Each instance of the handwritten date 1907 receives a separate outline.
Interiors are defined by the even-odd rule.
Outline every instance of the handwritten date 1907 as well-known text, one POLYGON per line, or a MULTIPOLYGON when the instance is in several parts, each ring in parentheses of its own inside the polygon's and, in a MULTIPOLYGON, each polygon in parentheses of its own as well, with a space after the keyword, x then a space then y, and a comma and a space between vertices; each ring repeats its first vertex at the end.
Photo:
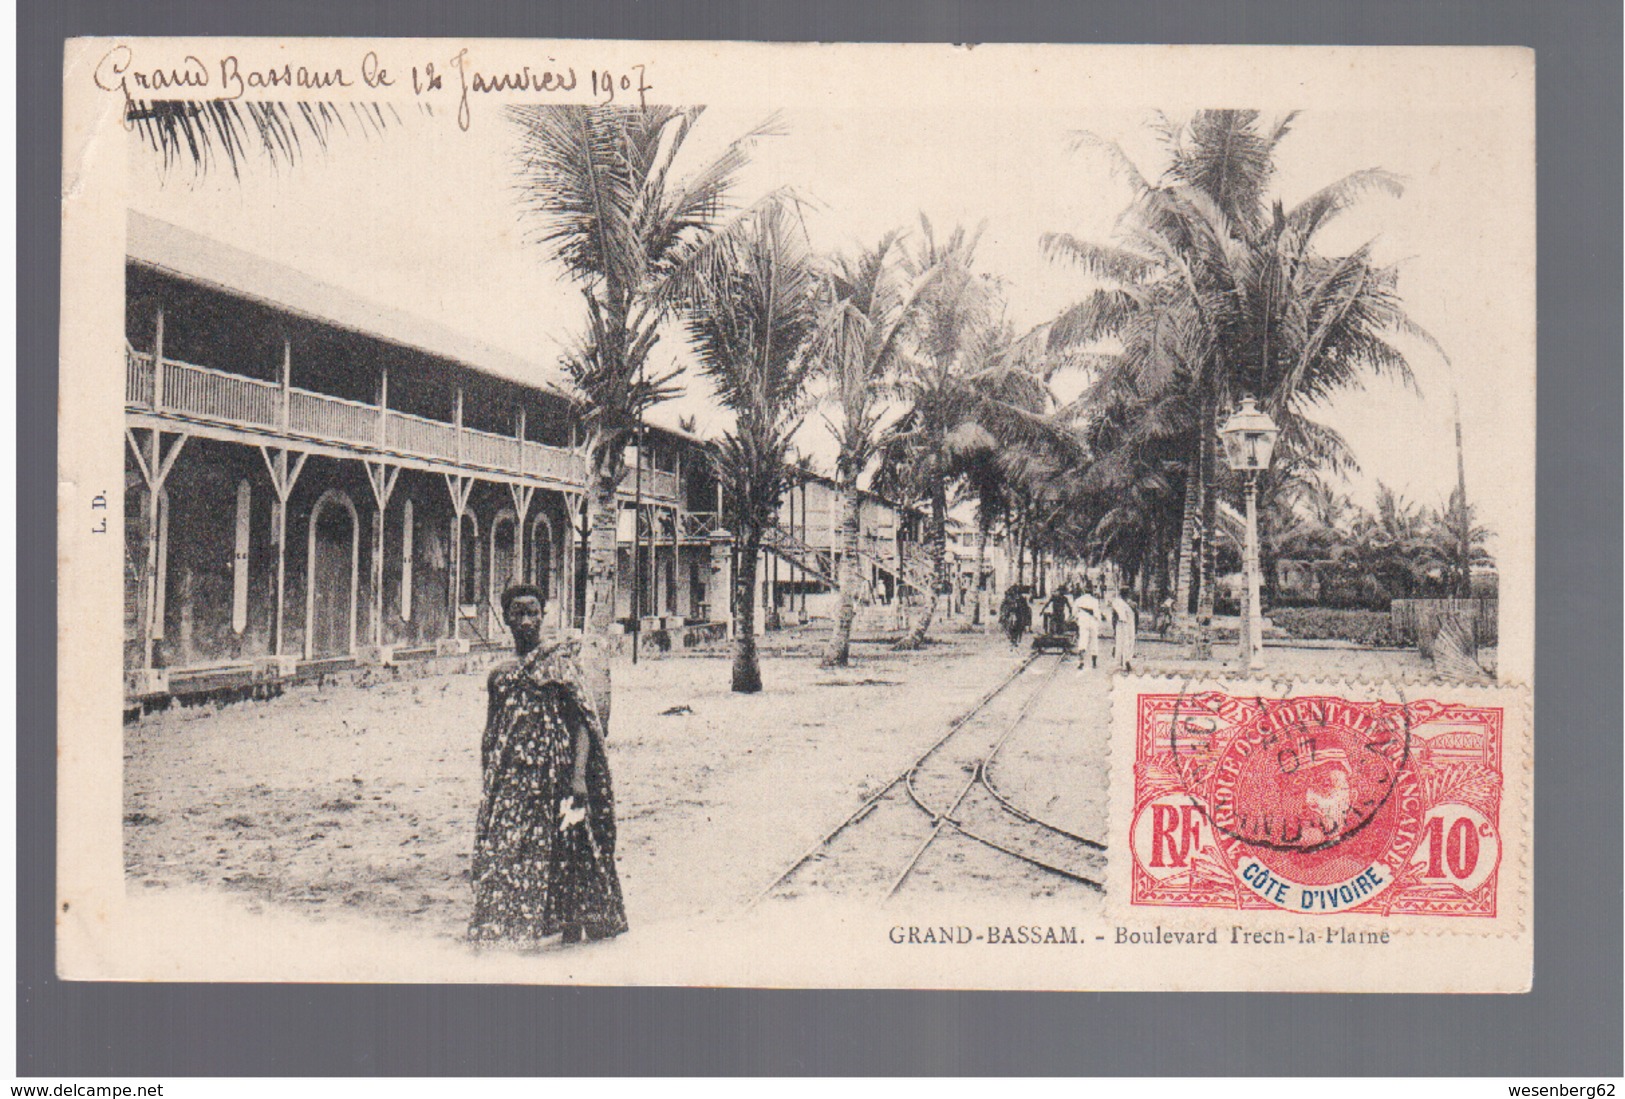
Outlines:
MULTIPOLYGON (((517 71, 498 73, 483 73, 470 66, 465 47, 453 57, 452 64, 461 78, 461 96, 458 111, 458 124, 464 130, 468 129, 470 116, 469 99, 471 93, 536 92, 574 92, 578 86, 578 76, 575 67, 536 70, 526 64, 517 71)), ((607 69, 590 69, 587 85, 594 99, 602 105, 612 104, 619 98, 628 99, 635 94, 639 106, 646 106, 647 95, 653 88, 647 82, 645 65, 635 64, 625 73, 617 73, 607 69)))
MULTIPOLYGON (((358 68, 302 65, 285 62, 263 67, 246 62, 234 54, 222 56, 209 63, 191 54, 166 64, 138 66, 133 48, 122 43, 109 50, 94 67, 93 79, 101 90, 122 92, 129 112, 135 111, 139 102, 151 98, 183 98, 203 100, 236 100, 252 93, 281 90, 331 92, 363 86, 369 89, 393 88, 397 83, 394 73, 383 64, 376 51, 367 51, 358 68)), ((420 97, 455 91, 459 98, 457 120, 461 130, 470 128, 472 95, 546 93, 568 96, 582 91, 600 105, 634 101, 644 107, 651 89, 644 64, 629 65, 625 72, 593 68, 582 81, 574 66, 560 65, 551 57, 542 69, 525 65, 514 71, 484 72, 473 66, 464 47, 450 58, 449 67, 457 73, 457 82, 448 90, 446 78, 434 62, 409 66, 411 93, 420 97)))

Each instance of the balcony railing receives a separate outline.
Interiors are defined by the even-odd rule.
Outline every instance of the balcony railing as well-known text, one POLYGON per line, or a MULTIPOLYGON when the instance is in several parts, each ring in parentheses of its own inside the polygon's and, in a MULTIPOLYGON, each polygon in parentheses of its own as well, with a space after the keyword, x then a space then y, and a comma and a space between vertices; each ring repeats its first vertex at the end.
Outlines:
MULTIPOLYGON (((289 388, 289 429, 292 433, 330 441, 340 441, 365 445, 376 445, 379 440, 379 412, 377 407, 289 388)), ((169 404, 167 387, 165 397, 166 407, 177 407, 169 404)))
MULTIPOLYGON (((155 390, 153 355, 126 348, 126 406, 170 413, 193 419, 254 428, 406 456, 538 477, 574 485, 585 484, 585 458, 577 451, 477 430, 313 392, 165 358, 161 397, 155 390)), ((678 494, 678 478, 673 472, 644 468, 642 488, 647 497, 674 500, 678 494)), ((633 483, 629 477, 622 482, 622 495, 630 495, 633 483)))
POLYGON ((518 439, 466 428, 461 433, 463 446, 462 459, 465 463, 489 468, 518 470, 520 463, 520 448, 518 439))
POLYGON ((720 517, 714 512, 682 512, 684 539, 693 541, 707 538, 714 532, 722 528, 720 517))
POLYGON ((585 460, 574 451, 528 441, 524 445, 523 472, 575 483, 585 483, 585 460))
POLYGON ((456 431, 455 426, 402 413, 391 411, 387 417, 386 445, 389 449, 431 458, 456 461, 456 431))
MULTIPOLYGON (((677 478, 675 473, 650 468, 646 465, 642 470, 641 485, 642 490, 646 495, 665 498, 674 498, 677 494, 677 478)), ((628 483, 623 482, 623 488, 628 483)))

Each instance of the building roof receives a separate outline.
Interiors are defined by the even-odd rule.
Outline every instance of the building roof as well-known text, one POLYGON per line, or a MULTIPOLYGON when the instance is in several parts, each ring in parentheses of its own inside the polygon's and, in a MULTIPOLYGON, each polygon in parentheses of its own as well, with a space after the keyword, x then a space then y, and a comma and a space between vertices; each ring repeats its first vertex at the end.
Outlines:
MULTIPOLYGON (((438 358, 502 381, 545 392, 577 405, 580 399, 565 389, 557 365, 524 358, 438 323, 364 298, 277 262, 131 209, 127 214, 126 257, 131 262, 323 324, 337 327, 438 358)), ((706 439, 675 427, 650 422, 653 429, 704 445, 706 439)))

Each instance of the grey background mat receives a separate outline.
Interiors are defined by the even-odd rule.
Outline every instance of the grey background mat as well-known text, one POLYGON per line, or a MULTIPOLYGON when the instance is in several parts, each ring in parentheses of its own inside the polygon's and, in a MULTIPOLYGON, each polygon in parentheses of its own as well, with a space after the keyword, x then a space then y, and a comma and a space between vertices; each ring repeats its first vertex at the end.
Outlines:
POLYGON ((1621 10, 1617 0, 1461 0, 1416 4, 1387 0, 1180 0, 1081 5, 1060 3, 682 2, 366 2, 23 0, 19 17, 19 410, 18 1069, 22 1075, 752 1073, 1620 1075, 1621 1049, 1621 10), (961 993, 380 986, 76 985, 53 979, 54 723, 54 491, 62 39, 67 35, 178 34, 744 38, 787 40, 1523 44, 1537 49, 1539 172, 1539 553, 1534 992, 1504 997, 961 993))

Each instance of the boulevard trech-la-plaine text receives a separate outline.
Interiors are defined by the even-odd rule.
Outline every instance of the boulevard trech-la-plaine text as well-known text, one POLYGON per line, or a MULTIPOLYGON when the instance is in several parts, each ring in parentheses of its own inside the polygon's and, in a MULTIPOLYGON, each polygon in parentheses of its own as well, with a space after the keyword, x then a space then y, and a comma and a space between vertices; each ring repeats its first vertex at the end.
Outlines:
POLYGON ((893 925, 887 929, 887 939, 894 945, 943 945, 947 946, 984 945, 1087 945, 1091 943, 1162 947, 1195 946, 1262 946, 1277 945, 1384 946, 1394 940, 1388 929, 1372 930, 1334 926, 1300 926, 1259 930, 1232 925, 1203 928, 1165 929, 1159 924, 1147 930, 1116 926, 1105 932, 1081 929, 1074 925, 893 925))

